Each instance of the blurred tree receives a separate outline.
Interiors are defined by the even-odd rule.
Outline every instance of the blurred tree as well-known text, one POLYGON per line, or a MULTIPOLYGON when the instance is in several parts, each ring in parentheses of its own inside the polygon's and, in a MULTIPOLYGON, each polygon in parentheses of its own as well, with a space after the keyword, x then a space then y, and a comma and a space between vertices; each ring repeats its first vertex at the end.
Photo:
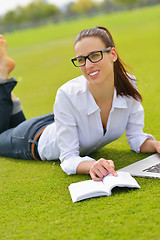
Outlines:
POLYGON ((122 5, 130 5, 138 3, 142 1, 143 0, 114 0, 114 2, 122 5))
POLYGON ((78 0, 77 2, 70 5, 70 10, 71 12, 80 13, 78 14, 82 13, 89 12, 93 11, 96 7, 96 4, 91 0, 78 0))
POLYGON ((7 12, 3 18, 2 17, 2 22, 5 23, 20 23, 24 22, 37 21, 42 20, 46 18, 52 17, 59 12, 59 9, 55 6, 51 4, 44 3, 43 0, 36 0, 25 7, 21 7, 19 6, 14 10, 7 12))
POLYGON ((128 9, 131 9, 137 7, 147 6, 157 4, 160 2, 160 0, 104 0, 101 5, 101 10, 106 12, 120 11, 128 9))
POLYGON ((112 12, 118 10, 117 4, 115 4, 114 0, 104 0, 101 4, 101 10, 107 12, 112 12))

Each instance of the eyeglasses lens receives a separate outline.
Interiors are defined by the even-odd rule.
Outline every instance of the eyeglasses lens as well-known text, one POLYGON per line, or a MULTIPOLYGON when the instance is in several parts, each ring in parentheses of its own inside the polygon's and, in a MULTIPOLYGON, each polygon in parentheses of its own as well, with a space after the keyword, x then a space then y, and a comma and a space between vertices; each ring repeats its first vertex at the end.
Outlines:
POLYGON ((75 64, 78 66, 82 66, 85 65, 85 58, 83 57, 78 57, 76 61, 75 60, 75 64))
POLYGON ((101 60, 102 59, 102 55, 101 52, 96 52, 91 54, 90 53, 89 58, 93 63, 101 60))

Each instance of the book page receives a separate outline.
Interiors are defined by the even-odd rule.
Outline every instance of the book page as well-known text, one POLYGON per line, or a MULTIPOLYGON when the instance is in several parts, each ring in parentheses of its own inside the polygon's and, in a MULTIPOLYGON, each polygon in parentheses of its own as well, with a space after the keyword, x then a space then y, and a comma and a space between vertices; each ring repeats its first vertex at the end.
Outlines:
POLYGON ((130 174, 131 173, 125 172, 117 171, 118 175, 118 177, 115 177, 111 174, 110 174, 103 178, 102 182, 103 182, 106 188, 106 190, 109 194, 110 196, 112 188, 117 187, 115 186, 120 187, 125 187, 136 188, 140 188, 139 184, 137 182, 130 174))
POLYGON ((111 195, 111 189, 117 186, 120 187, 140 188, 140 187, 135 179, 127 172, 123 172, 117 171, 118 175, 118 177, 115 177, 111 174, 110 174, 105 177, 104 177, 102 181, 98 181, 88 180, 80 182, 70 184, 69 186, 69 190, 71 195, 72 201, 75 202, 88 198, 96 197, 101 196, 107 196, 111 195))
POLYGON ((107 195, 105 186, 104 185, 102 181, 99 181, 88 180, 84 181, 70 184, 69 189, 71 196, 73 202, 79 201, 84 199, 94 197, 107 195))

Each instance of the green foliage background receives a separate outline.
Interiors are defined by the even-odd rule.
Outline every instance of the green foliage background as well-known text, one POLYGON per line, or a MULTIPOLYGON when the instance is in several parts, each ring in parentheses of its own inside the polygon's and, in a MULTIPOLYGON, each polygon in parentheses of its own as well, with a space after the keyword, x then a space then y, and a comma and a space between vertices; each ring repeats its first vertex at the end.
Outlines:
MULTIPOLYGON (((160 240, 160 230, 159 218, 160 212, 159 205, 160 191, 158 179, 135 178, 141 186, 141 190, 125 189, 115 189, 110 197, 95 198, 73 204, 69 194, 68 187, 69 183, 90 179, 89 176, 83 175, 67 176, 61 169, 58 162, 40 162, 0 158, 0 187, 1 199, 0 210, 1 214, 0 221, 0 239, 6 240, 11 239, 62 240, 60 239, 99 240, 103 239, 122 240, 135 239, 144 240, 149 239, 160 240)), ((79 69, 73 67, 69 59, 74 56, 73 47, 74 39, 80 30, 97 25, 106 26, 112 33, 120 56, 128 65, 132 66, 131 72, 138 78, 138 87, 143 96, 143 104, 145 111, 145 132, 153 134, 156 139, 160 139, 159 125, 160 110, 159 106, 160 98, 159 72, 160 32, 159 26, 160 22, 160 6, 131 11, 104 15, 91 18, 86 18, 72 22, 66 22, 4 35, 9 44, 8 54, 15 59, 17 66, 13 73, 19 82, 15 90, 16 95, 20 97, 27 118, 51 112, 58 87, 72 78, 80 75, 79 69)), ((150 155, 148 154, 139 154, 132 152, 126 142, 124 134, 120 139, 105 147, 91 156, 97 159, 101 157, 114 160, 117 169, 118 169, 150 155)))
POLYGON ((51 4, 47 4, 45 3, 41 0, 37 0, 28 4, 27 6, 23 7, 19 6, 17 7, 13 10, 8 11, 2 18, 2 22, 5 23, 14 24, 12 23, 17 24, 17 26, 23 22, 37 22, 47 18, 53 18, 56 14, 60 12, 58 8, 55 6, 51 4))

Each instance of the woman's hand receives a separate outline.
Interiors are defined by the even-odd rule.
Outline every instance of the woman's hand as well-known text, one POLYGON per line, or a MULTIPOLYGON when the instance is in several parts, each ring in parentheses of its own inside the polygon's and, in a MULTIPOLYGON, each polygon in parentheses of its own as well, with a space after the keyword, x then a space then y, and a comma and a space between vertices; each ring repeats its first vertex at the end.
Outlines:
POLYGON ((103 158, 101 158, 92 165, 89 172, 92 179, 96 181, 100 181, 102 180, 104 176, 107 176, 110 172, 114 177, 118 176, 118 175, 114 169, 114 164, 112 160, 107 160, 103 158))
POLYGON ((155 141, 154 146, 155 144, 155 150, 158 152, 156 153, 160 153, 160 141, 155 141))

